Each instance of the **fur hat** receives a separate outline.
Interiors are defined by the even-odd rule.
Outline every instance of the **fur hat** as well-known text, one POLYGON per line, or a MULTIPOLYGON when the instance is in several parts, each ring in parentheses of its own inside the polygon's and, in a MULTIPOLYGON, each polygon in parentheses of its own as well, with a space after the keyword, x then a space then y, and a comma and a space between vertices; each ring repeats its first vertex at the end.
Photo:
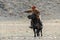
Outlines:
POLYGON ((32 9, 35 9, 36 7, 37 6, 32 6, 32 9))

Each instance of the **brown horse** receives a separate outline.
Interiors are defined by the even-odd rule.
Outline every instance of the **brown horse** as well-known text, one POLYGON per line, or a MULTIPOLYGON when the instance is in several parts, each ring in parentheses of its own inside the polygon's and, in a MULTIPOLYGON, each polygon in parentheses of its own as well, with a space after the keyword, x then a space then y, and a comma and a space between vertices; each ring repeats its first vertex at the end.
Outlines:
POLYGON ((35 35, 40 36, 39 32, 41 32, 41 37, 42 35, 42 22, 37 18, 39 17, 34 14, 30 15, 29 14, 28 18, 31 19, 32 24, 31 22, 32 26, 32 28, 34 32, 34 37, 35 37, 37 36, 35 35))

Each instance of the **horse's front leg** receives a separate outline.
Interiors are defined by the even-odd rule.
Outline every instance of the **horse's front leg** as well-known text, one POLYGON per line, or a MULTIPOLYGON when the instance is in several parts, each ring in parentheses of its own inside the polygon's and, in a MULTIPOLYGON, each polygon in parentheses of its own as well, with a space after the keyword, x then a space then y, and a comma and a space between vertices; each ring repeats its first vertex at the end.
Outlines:
POLYGON ((36 33, 35 29, 33 29, 34 33, 34 37, 36 37, 36 33))

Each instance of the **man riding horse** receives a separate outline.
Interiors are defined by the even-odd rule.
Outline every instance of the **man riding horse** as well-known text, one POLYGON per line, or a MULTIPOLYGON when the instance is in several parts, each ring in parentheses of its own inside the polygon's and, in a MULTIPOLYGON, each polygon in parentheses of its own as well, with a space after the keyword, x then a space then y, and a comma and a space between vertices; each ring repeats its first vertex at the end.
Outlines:
POLYGON ((36 33, 35 29, 37 29, 37 36, 39 36, 39 31, 41 31, 41 37, 42 35, 42 23, 39 17, 40 13, 37 9, 36 11, 36 7, 34 6, 33 5, 32 10, 24 11, 27 13, 32 13, 32 15, 29 15, 28 18, 31 19, 31 27, 29 28, 33 28, 34 33, 34 37, 36 37, 36 33))
MULTIPOLYGON (((32 10, 28 10, 24 12, 27 13, 31 13, 36 15, 39 23, 42 27, 42 24, 39 17, 40 13, 36 8, 35 6, 32 6, 32 10)), ((32 28, 32 23, 33 23, 31 19, 31 27, 29 28, 32 28)))

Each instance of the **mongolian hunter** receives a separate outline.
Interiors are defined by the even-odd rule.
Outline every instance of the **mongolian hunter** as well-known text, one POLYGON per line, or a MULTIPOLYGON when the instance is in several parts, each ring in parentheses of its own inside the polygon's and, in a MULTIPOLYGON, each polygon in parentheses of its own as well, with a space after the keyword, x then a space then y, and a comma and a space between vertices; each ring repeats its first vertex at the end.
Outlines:
MULTIPOLYGON (((40 13, 36 8, 35 6, 30 7, 33 9, 25 11, 25 13, 31 13, 36 15, 38 20, 38 22, 42 27, 42 23, 39 17, 40 13)), ((33 23, 31 19, 31 24, 30 28, 34 28, 32 26, 33 23)))

